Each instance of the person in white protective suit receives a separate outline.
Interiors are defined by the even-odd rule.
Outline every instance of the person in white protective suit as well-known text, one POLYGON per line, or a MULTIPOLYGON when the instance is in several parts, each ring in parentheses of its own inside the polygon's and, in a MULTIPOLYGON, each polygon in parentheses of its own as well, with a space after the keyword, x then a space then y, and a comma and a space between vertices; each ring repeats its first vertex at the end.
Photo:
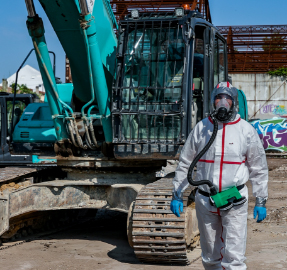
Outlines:
MULTIPOLYGON (((243 197, 228 210, 217 208, 210 203, 210 190, 208 185, 199 185, 195 198, 196 208, 202 252, 202 258, 203 266, 208 270, 217 270, 221 269, 232 270, 246 270, 245 257, 247 230, 248 200, 248 191, 245 185, 249 178, 252 183, 253 195, 257 198, 254 210, 254 219, 258 215, 257 223, 266 218, 266 209, 265 205, 268 195, 268 171, 265 152, 259 137, 255 129, 237 114, 237 89, 228 82, 220 82, 213 91, 211 96, 212 110, 216 110, 216 118, 218 122, 218 130, 215 140, 211 146, 198 162, 195 181, 204 180, 210 180, 219 193, 235 186, 243 197)), ((209 141, 213 131, 213 123, 210 117, 204 119, 197 124, 189 135, 181 153, 173 181, 174 187, 171 209, 178 217, 183 210, 182 194, 189 184, 187 178, 189 167, 193 160, 209 141)))

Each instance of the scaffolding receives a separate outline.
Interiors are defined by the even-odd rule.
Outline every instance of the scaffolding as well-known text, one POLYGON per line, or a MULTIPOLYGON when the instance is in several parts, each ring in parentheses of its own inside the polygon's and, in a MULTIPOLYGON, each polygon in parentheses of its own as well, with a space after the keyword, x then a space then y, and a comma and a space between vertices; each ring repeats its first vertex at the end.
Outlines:
POLYGON ((287 67, 287 25, 254 25, 252 26, 218 26, 220 33, 227 39, 228 51, 228 61, 229 73, 265 73, 270 70, 274 70, 283 67, 287 67))

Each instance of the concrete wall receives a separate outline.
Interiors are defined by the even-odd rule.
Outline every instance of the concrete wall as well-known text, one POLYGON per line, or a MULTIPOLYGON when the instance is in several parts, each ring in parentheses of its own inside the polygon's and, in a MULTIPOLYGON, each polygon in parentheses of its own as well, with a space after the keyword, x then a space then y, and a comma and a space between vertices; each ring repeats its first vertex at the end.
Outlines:
POLYGON ((287 118, 287 87, 286 83, 282 78, 274 77, 273 78, 269 75, 264 73, 262 74, 242 74, 229 74, 232 78, 232 84, 237 88, 243 90, 247 98, 248 104, 248 109, 249 119, 269 119, 275 117, 282 117, 287 118))

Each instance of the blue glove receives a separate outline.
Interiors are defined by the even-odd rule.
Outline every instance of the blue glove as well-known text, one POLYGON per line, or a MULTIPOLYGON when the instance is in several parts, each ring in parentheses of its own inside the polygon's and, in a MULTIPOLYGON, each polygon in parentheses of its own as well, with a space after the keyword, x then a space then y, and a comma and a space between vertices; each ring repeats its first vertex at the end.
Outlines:
POLYGON ((176 216, 180 217, 180 213, 181 212, 183 212, 183 201, 181 200, 174 200, 176 199, 172 200, 170 205, 170 209, 176 216), (178 211, 180 210, 180 212, 178 211))
POLYGON ((256 219, 257 214, 258 216, 257 223, 258 221, 258 223, 262 221, 266 218, 267 214, 266 208, 265 207, 255 206, 254 209, 254 219, 256 219))

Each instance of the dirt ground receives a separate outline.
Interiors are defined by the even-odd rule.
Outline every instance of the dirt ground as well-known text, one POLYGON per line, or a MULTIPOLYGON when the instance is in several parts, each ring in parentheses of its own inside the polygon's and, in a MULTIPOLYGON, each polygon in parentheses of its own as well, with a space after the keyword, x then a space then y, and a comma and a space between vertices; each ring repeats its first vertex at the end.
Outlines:
MULTIPOLYGON (((202 270, 203 268, 199 257, 201 249, 197 249, 195 255, 198 259, 192 264, 188 266, 168 266, 143 264, 138 261, 133 253, 133 249, 128 246, 126 235, 126 215, 121 213, 114 213, 106 211, 98 211, 96 218, 88 222, 76 226, 70 229, 17 246, 12 247, 4 250, 0 250, 0 270, 34 269, 45 270, 51 269, 55 270, 66 269, 72 270, 85 269, 101 269, 110 270, 135 269, 144 270, 152 268, 155 270, 172 269, 191 269, 202 270)), ((263 222, 258 224, 255 221, 252 214, 255 200, 253 199, 251 185, 248 183, 250 196, 249 206, 248 229, 247 251, 246 256, 248 269, 255 270, 287 269, 287 227, 286 225, 287 213, 286 193, 287 189, 287 159, 268 159, 270 173, 269 192, 269 199, 267 205, 268 218, 263 222)))

